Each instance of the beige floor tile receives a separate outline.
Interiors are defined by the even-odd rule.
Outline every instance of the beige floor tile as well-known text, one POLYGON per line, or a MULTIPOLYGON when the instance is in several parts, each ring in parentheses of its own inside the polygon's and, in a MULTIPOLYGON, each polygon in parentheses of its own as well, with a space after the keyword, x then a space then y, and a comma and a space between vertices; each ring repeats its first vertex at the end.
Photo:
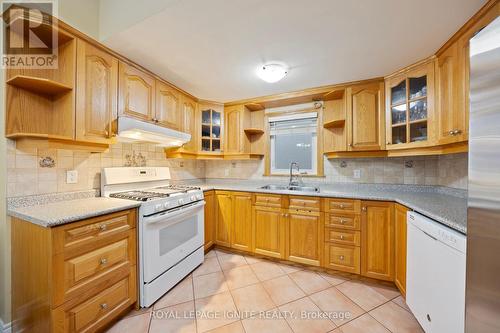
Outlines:
POLYGON ((251 256, 245 256, 245 259, 249 265, 250 265, 260 262, 265 261, 265 259, 263 259, 251 256))
POLYGON ((327 318, 323 312, 307 297, 305 297, 279 307, 280 311, 285 314, 290 314, 284 317, 294 332, 323 333, 328 332, 336 327, 331 320, 327 318))
POLYGON ((195 300, 195 304, 197 315, 197 322, 198 332, 205 332, 231 323, 239 320, 236 307, 233 301, 232 295, 228 292, 225 292, 204 298, 195 300))
POLYGON ((246 266, 241 266, 224 271, 224 276, 225 274, 227 284, 230 289, 234 289, 243 287, 254 284, 259 282, 257 277, 249 265, 244 265, 246 266))
POLYGON ((193 276, 194 295, 195 299, 202 298, 223 292, 228 291, 228 287, 225 280, 224 274, 221 272, 216 272, 208 274, 199 276, 193 276))
POLYGON ((293 333, 290 327, 284 318, 282 318, 278 310, 271 310, 257 316, 242 320, 243 325, 246 333, 293 333))
POLYGON ((392 300, 394 302, 400 306, 404 309, 411 312, 410 308, 408 306, 405 301, 405 300, 402 296, 398 296, 398 297, 392 300))
POLYGON ((393 333, 419 333, 423 331, 417 321, 412 314, 393 302, 389 302, 371 311, 370 314, 372 316, 378 321, 386 327, 393 333))
POLYGON ((251 265, 251 267, 254 272, 259 280, 263 281, 271 279, 280 276, 285 275, 285 272, 276 264, 271 262, 265 261, 263 261, 258 263, 251 265))
POLYGON ((205 254, 205 259, 210 258, 216 257, 216 253, 215 250, 210 250, 209 252, 205 254))
POLYGON ((214 250, 213 250, 216 254, 218 256, 231 254, 233 253, 227 250, 220 249, 216 249, 214 250))
POLYGON ((150 308, 141 308, 138 310, 135 309, 135 308, 127 313, 124 317, 127 317, 139 315, 147 313, 150 313, 153 309, 153 307, 148 307, 150 308))
POLYGON ((217 272, 221 271, 221 268, 219 264, 218 258, 214 257, 206 259, 205 259, 202 265, 201 265, 193 272, 193 276, 198 276, 215 272, 217 272))
POLYGON ((372 317, 368 314, 365 314, 360 317, 353 320, 333 331, 333 333, 392 333, 372 317))
POLYGON ((296 284, 289 276, 285 275, 273 279, 262 282, 263 286, 270 296, 274 303, 278 306, 298 299, 306 296, 305 294, 296 284))
POLYGON ((240 312, 241 318, 247 318, 252 316, 259 312, 269 310, 275 307, 273 302, 261 284, 255 284, 242 288, 236 289, 231 291, 236 306, 240 312))
POLYGON ((368 284, 379 293, 383 295, 388 299, 393 299, 401 295, 398 289, 394 286, 388 286, 380 284, 368 284))
POLYGON ((335 286, 350 280, 347 278, 339 275, 324 273, 319 273, 321 277, 322 277, 330 283, 330 284, 335 286))
POLYGON ((247 265, 247 263, 245 259, 242 255, 234 254, 228 254, 226 255, 219 255, 218 258, 222 270, 228 270, 237 267, 247 265))
POLYGON ((119 321, 108 330, 106 331, 109 333, 119 333, 126 332, 143 333, 147 333, 149 328, 150 320, 150 313, 146 313, 144 314, 135 316, 127 317, 119 321))
POLYGON ((335 324, 339 326, 361 315, 366 312, 334 287, 331 288, 321 291, 310 296, 311 300, 323 311, 324 311, 335 324))
POLYGON ((308 271, 299 271, 289 274, 289 275, 306 294, 311 294, 331 287, 330 283, 329 283, 318 274, 314 272, 308 271))
POLYGON ((389 301, 390 299, 386 297, 382 294, 378 292, 378 289, 372 288, 372 286, 364 283, 360 281, 348 281, 337 286, 338 291, 339 290, 366 311, 369 311, 376 307, 389 301))
POLYGON ((236 322, 217 328, 206 333, 245 333, 243 326, 241 322, 242 321, 236 321, 236 322))
POLYGON ((196 333, 196 318, 194 315, 195 306, 193 301, 179 304, 156 311, 152 315, 149 333, 196 333))
POLYGON ((293 273, 297 271, 300 271, 304 269, 303 267, 290 265, 286 264, 279 264, 280 268, 287 274, 289 274, 293 273))
POLYGON ((156 302, 153 306, 155 310, 169 306, 170 306, 194 300, 192 279, 190 276, 183 280, 179 283, 166 294, 156 302))

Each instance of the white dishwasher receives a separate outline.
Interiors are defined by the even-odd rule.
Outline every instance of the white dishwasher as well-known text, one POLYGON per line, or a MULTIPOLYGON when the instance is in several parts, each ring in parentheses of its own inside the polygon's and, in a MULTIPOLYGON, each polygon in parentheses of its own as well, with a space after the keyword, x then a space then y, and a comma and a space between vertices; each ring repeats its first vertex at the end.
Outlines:
POLYGON ((465 305, 466 236, 415 212, 408 212, 407 219, 407 287, 406 302, 426 333, 464 333, 465 305))

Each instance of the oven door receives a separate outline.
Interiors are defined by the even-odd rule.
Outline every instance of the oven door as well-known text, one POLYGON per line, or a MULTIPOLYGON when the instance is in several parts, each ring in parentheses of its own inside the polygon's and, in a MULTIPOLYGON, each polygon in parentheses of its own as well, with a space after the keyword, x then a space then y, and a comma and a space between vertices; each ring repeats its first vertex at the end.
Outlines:
POLYGON ((157 214, 145 217, 143 219, 141 227, 142 231, 141 239, 142 245, 142 259, 144 283, 149 283, 163 273, 182 260, 194 251, 204 244, 204 201, 200 201, 195 203, 157 214))

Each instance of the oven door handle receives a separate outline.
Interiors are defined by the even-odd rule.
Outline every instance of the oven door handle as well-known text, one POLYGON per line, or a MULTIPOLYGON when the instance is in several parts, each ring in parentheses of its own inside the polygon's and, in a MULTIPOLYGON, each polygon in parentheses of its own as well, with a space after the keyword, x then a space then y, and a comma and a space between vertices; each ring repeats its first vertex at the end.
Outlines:
POLYGON ((175 221, 170 220, 176 218, 176 221, 181 219, 184 217, 191 215, 195 211, 201 209, 205 205, 205 201, 200 201, 193 204, 184 206, 173 210, 162 213, 144 218, 144 223, 148 224, 152 224, 167 220, 168 219, 169 224, 175 224, 175 221))

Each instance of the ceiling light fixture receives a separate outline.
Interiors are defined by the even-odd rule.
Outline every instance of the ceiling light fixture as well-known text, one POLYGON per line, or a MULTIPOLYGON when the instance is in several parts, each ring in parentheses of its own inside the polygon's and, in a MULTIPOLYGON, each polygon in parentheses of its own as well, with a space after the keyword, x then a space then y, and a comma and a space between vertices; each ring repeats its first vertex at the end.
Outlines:
POLYGON ((269 83, 274 83, 279 81, 284 78, 287 74, 288 73, 288 69, 283 65, 274 63, 275 64, 268 64, 261 66, 258 70, 257 75, 263 80, 269 83))

